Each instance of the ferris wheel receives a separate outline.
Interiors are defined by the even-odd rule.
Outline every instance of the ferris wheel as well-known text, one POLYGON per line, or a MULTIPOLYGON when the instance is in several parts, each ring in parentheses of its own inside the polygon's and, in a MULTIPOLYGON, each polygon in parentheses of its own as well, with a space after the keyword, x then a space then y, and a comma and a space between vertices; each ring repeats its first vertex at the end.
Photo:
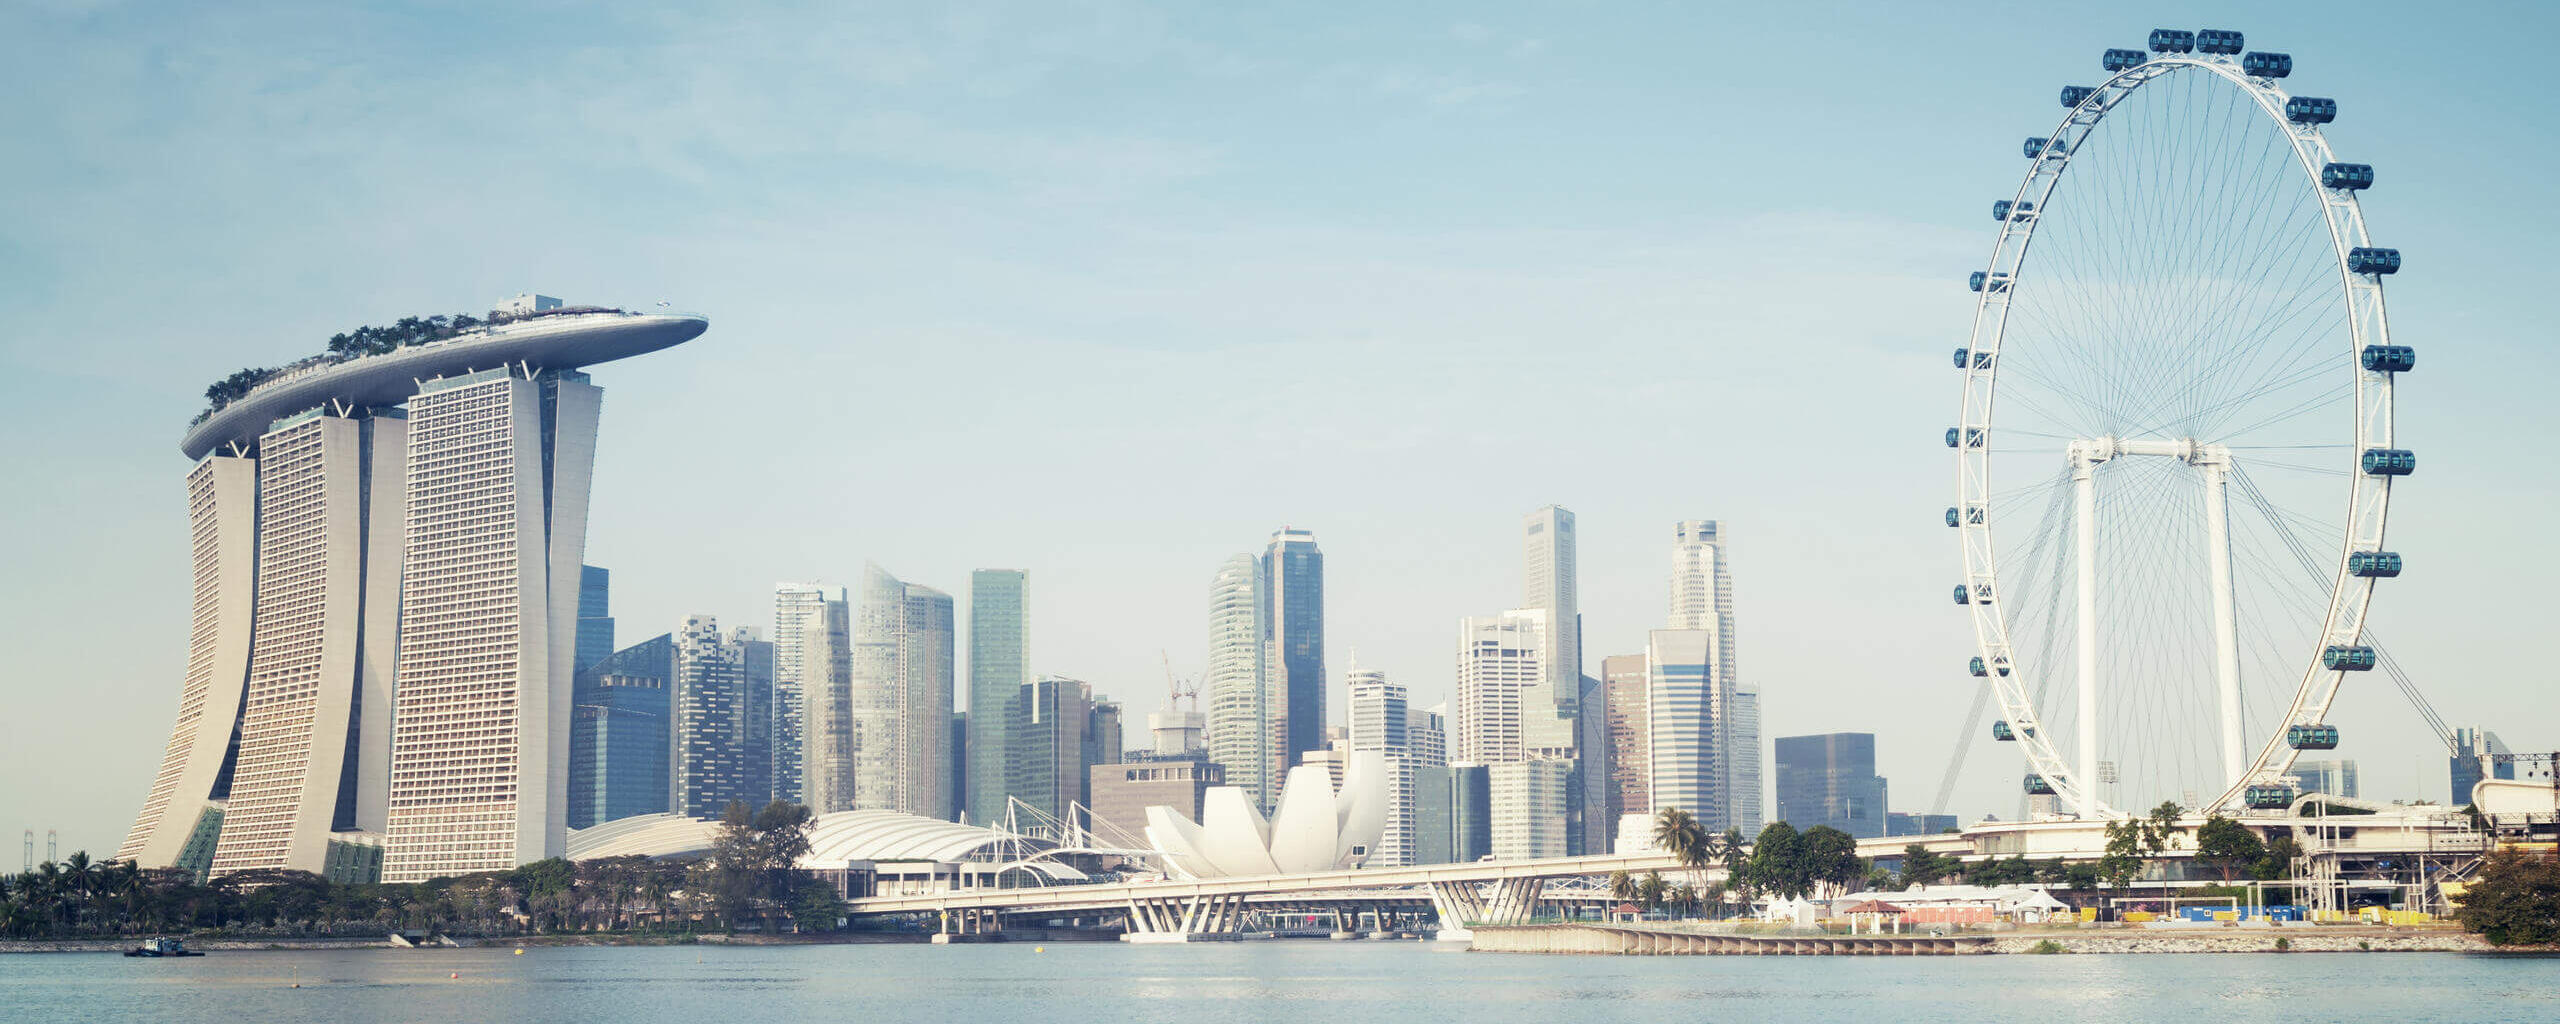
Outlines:
POLYGON ((2414 368, 2414 352, 2390 341, 2381 280, 2400 269, 2399 251, 2371 245, 2359 198, 2376 181, 2371 165, 2337 161, 2323 128, 2338 116, 2334 100, 2286 93, 2290 55, 2247 51, 2238 31, 2153 31, 2148 50, 2107 49, 2098 84, 2063 88, 2061 123, 2022 146, 2027 170, 2011 197, 1990 204, 1999 231, 1986 267, 1970 276, 1979 300, 1969 343, 1953 355, 1963 385, 1960 417, 1945 437, 1956 456, 1958 499, 1945 518, 1960 537, 1965 571, 1953 598, 1970 612, 1978 649, 1969 671, 1987 681, 2004 714, 1992 733, 2024 753, 2026 793, 2053 797, 2056 812, 2101 819, 2166 798, 2194 809, 2283 808, 2297 795, 2289 772, 2300 752, 2336 749, 2341 736, 2327 719, 2344 678, 2377 666, 2365 619, 2376 583, 2401 573, 2402 558, 2383 544, 2390 489, 2416 462, 2393 438, 2394 378, 2414 368))

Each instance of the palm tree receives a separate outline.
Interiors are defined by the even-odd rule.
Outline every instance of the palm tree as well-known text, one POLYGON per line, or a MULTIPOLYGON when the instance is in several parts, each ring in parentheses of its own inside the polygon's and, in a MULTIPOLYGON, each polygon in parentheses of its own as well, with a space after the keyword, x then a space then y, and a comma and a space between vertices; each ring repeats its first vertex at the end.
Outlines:
POLYGON ((1662 904, 1669 889, 1659 872, 1649 872, 1636 886, 1639 904, 1649 911, 1662 904))
POLYGON ((1621 902, 1632 902, 1637 893, 1637 882, 1624 868, 1612 871, 1608 878, 1609 891, 1614 899, 1621 902))

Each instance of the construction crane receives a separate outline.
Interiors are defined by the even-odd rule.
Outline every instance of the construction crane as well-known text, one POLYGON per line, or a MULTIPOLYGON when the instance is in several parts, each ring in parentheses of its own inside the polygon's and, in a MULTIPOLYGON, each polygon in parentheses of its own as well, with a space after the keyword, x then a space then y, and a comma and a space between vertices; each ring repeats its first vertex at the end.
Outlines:
POLYGON ((1190 701, 1189 710, 1196 712, 1200 687, 1197 677, 1187 681, 1177 676, 1170 663, 1169 653, 1160 648, 1160 654, 1168 684, 1167 711, 1184 711, 1183 701, 1190 701))

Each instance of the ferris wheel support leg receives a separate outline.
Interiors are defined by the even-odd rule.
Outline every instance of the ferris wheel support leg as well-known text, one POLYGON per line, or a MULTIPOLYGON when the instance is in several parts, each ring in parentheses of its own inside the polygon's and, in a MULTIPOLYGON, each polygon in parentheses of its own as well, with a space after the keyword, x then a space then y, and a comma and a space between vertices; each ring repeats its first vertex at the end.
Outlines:
POLYGON ((2079 798, 2073 813, 2081 817, 2095 817, 2099 802, 2097 794, 2098 728, 2097 576, 2094 462, 2075 458, 2072 467, 2074 488, 2077 561, 2077 620, 2078 766, 2075 790, 2079 798))
POLYGON ((2234 588, 2230 547, 2227 496, 2228 462, 2199 460, 2204 479, 2214 622, 2217 679, 2220 705, 2221 743, 2226 784, 2237 784, 2245 767, 2234 588))

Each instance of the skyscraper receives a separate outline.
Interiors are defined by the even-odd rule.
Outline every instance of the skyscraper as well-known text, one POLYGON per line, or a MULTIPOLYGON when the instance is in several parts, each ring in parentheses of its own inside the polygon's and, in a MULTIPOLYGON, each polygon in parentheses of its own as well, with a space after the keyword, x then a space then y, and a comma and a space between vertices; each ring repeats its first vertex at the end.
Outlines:
POLYGON ((1626 833, 1628 816, 1644 817, 1652 813, 1649 702, 1651 682, 1646 655, 1618 655, 1602 658, 1602 676, 1605 682, 1604 709, 1610 755, 1609 785, 1603 801, 1603 815, 1614 837, 1626 833))
POLYGON ((812 582, 782 582, 775 585, 772 627, 775 649, 774 726, 771 746, 773 753, 776 796, 816 807, 807 787, 805 762, 807 758, 810 698, 805 681, 809 675, 801 649, 811 617, 822 615, 829 599, 842 603, 845 595, 812 582))
POLYGON ((332 352, 222 382, 207 391, 214 404, 184 434, 196 568, 195 621, 176 727, 124 852, 145 867, 181 864, 203 872, 227 845, 223 869, 310 865, 348 879, 397 881, 513 866, 562 849, 572 680, 581 659, 581 626, 601 626, 601 575, 590 600, 581 561, 600 392, 577 368, 667 347, 701 334, 704 319, 572 307, 530 297, 482 320, 436 318, 393 332, 370 329, 332 339, 332 352))
POLYGON ((921 584, 904 584, 905 607, 901 633, 901 657, 904 686, 901 711, 903 732, 898 809, 921 816, 947 820, 957 817, 959 796, 948 768, 952 754, 950 739, 955 703, 956 615, 951 595, 921 584))
MULTIPOLYGON (((1077 680, 1045 675, 1023 685, 1017 711, 1019 717, 1009 736, 1008 788, 1010 795, 1039 812, 1063 821, 1069 819, 1071 804, 1083 801, 1089 781, 1087 728, 1092 724, 1093 693, 1090 685, 1077 680)), ((991 821, 1002 821, 1001 810, 991 821)))
POLYGON ((2511 751, 2494 732, 2474 727, 2459 727, 2454 732, 2454 751, 2449 761, 2450 779, 2450 803, 2456 806, 2471 805, 2475 786, 2485 778, 2514 779, 2516 770, 2511 751))
POLYGON ((1550 716, 1541 689, 1548 677, 1545 664, 1549 653, 1550 611, 1540 608, 1509 610, 1497 616, 1461 619, 1455 691, 1455 731, 1451 760, 1486 765, 1517 762, 1530 756, 1528 718, 1550 716))
POLYGON ((320 872, 329 861, 328 845, 339 833, 382 833, 387 779, 404 487, 402 457, 407 425, 395 416, 341 417, 314 410, 283 420, 260 440, 258 551, 252 652, 228 806, 212 866, 214 875, 267 867, 320 872))
POLYGON ((1347 672, 1350 721, 1348 744, 1351 751, 1375 751, 1383 755, 1387 776, 1388 800, 1384 826, 1377 847, 1365 863, 1374 866, 1398 866, 1416 863, 1415 806, 1416 762, 1407 740, 1411 723, 1406 687, 1388 682, 1383 671, 1356 667, 1347 672))
POLYGON ((866 564, 860 606, 853 623, 850 696, 855 808, 894 810, 938 819, 951 816, 946 746, 953 699, 953 606, 950 596, 932 588, 902 581, 875 564, 866 564))
POLYGON ((610 612, 610 570, 588 564, 581 567, 577 631, 577 654, 573 672, 582 672, 615 652, 615 624, 610 612))
POLYGON ((849 600, 843 593, 812 589, 813 605, 796 593, 790 621, 797 621, 798 642, 788 653, 777 643, 777 679, 787 670, 797 674, 793 687, 802 702, 801 800, 819 814, 857 808, 856 739, 852 684, 852 627, 849 600))
POLYGON ((1409 794, 1409 841, 1402 853, 1403 863, 1415 865, 1446 863, 1454 856, 1452 773, 1448 763, 1445 704, 1431 709, 1408 709, 1406 730, 1405 783, 1402 790, 1409 794))
POLYGON ((2301 792, 2326 794, 2341 797, 2354 798, 2358 796, 2358 775, 2356 762, 2352 759, 2296 760, 2287 773, 2301 792))
POLYGON ((1757 685, 1741 681, 1737 666, 1731 572, 1720 521, 1694 520, 1676 523, 1670 601, 1670 629, 1710 630, 1714 638, 1715 690, 1713 708, 1717 732, 1716 743, 1724 804, 1720 809, 1721 826, 1739 829, 1754 836, 1763 824, 1763 780, 1757 685))
POLYGON ((1824 825, 1863 839, 1884 836, 1886 826, 1887 782, 1875 773, 1875 736, 1866 732, 1783 737, 1776 741, 1778 816, 1800 831, 1824 825))
POLYGON ((1569 761, 1535 760, 1486 766, 1490 812, 1491 854, 1503 861, 1567 856, 1568 852, 1567 790, 1573 769, 1569 761))
POLYGON ((670 697, 674 671, 673 635, 663 634, 603 658, 577 674, 571 729, 568 828, 577 829, 636 815, 665 812, 669 809, 670 697))
POLYGON ((1551 504, 1532 513, 1524 521, 1525 574, 1523 608, 1544 611, 1550 627, 1545 639, 1547 651, 1535 689, 1522 695, 1522 744, 1528 756, 1563 760, 1575 757, 1577 738, 1575 723, 1583 676, 1580 650, 1575 519, 1571 511, 1551 504))
POLYGON ((1725 777, 1716 760, 1719 732, 1714 712, 1714 634, 1707 629, 1652 630, 1648 640, 1646 705, 1648 773, 1647 789, 1653 809, 1678 808, 1692 814, 1708 830, 1720 833, 1733 826, 1723 790, 1725 777))
POLYGON ((1241 553, 1225 561, 1214 578, 1209 597, 1209 664, 1204 686, 1208 702, 1207 727, 1210 758, 1222 766, 1228 785, 1244 790, 1255 804, 1267 812, 1276 800, 1284 758, 1285 694, 1277 687, 1262 560, 1241 553))
POLYGON ((969 646, 968 793, 967 807, 971 821, 982 823, 1001 821, 1005 812, 1010 763, 1014 760, 1009 733, 1022 689, 1032 681, 1028 668, 1027 571, 982 568, 972 573, 969 646))
POLYGON ((1276 683, 1284 698, 1278 713, 1286 724, 1282 752, 1286 764, 1295 764, 1307 753, 1325 748, 1327 682, 1324 673, 1323 556, 1311 531, 1285 527, 1274 533, 1262 557, 1262 577, 1266 592, 1267 625, 1276 657, 1270 667, 1279 677, 1276 683))
POLYGON ((718 819, 731 801, 759 808, 770 799, 767 704, 751 692, 748 639, 742 634, 723 635, 713 616, 695 615, 673 636, 675 680, 671 693, 671 810, 688 816, 718 819))

